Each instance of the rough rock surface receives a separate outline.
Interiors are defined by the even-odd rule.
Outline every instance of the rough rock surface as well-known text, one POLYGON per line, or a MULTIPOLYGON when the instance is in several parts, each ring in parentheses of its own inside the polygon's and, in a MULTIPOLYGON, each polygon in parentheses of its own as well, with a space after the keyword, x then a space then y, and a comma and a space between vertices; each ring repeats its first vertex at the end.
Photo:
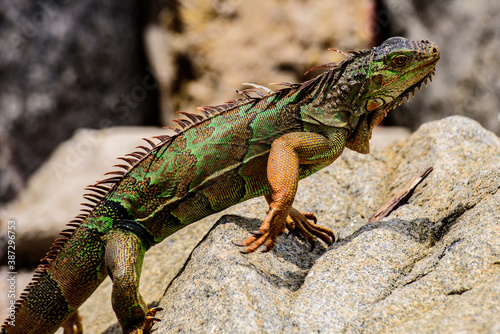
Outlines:
POLYGON ((437 66, 437 74, 433 81, 432 89, 422 91, 418 98, 402 107, 406 112, 388 114, 388 122, 415 129, 422 123, 452 115, 460 114, 478 121, 486 128, 500 135, 500 117, 498 106, 500 102, 500 23, 500 2, 495 0, 460 0, 438 1, 384 0, 387 8, 379 11, 377 17, 380 24, 387 29, 387 35, 400 35, 413 39, 429 39, 440 45, 441 59, 437 66))
POLYGON ((102 128, 121 125, 144 125, 153 123, 156 113, 156 83, 148 70, 141 42, 141 17, 137 1, 118 1, 18 0, 0 2, 0 129, 0 202, 10 201, 25 184, 27 178, 47 157, 60 142, 69 138, 78 127, 102 128))
MULTIPOLYGON (((308 246, 295 238, 281 237, 273 252, 242 255, 231 242, 241 240, 260 225, 259 220, 230 216, 222 218, 202 240, 189 256, 185 244, 192 246, 197 242, 178 233, 153 249, 146 257, 141 289, 147 300, 166 309, 158 315, 163 320, 157 325, 157 333, 232 332, 263 333, 341 333, 377 332, 400 333, 454 333, 458 332, 493 333, 500 331, 500 192, 500 139, 475 122, 462 117, 453 117, 424 125, 408 139, 387 149, 375 149, 368 156, 347 151, 330 167, 301 182, 295 207, 316 212, 322 224, 335 230, 341 239, 329 248, 318 242, 314 252, 308 252, 308 246), (367 224, 368 218, 413 176, 430 165, 435 169, 416 189, 409 202, 378 223, 367 224), (172 267, 165 265, 173 257, 187 259, 172 267)), ((102 305, 109 304, 109 281, 82 308, 83 317, 93 320, 99 308, 99 325, 94 320, 87 324, 91 332, 119 333, 111 311, 104 310, 102 305)), ((262 218, 266 205, 259 199, 236 206, 236 213, 262 218)))

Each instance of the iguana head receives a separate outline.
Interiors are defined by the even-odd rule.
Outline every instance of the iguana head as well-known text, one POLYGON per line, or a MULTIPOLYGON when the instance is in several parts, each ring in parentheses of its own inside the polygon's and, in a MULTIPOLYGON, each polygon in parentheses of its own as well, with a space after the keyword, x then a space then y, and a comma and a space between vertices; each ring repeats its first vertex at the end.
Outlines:
POLYGON ((420 90, 422 84, 427 83, 427 79, 431 78, 434 73, 435 67, 440 56, 438 46, 434 43, 427 40, 413 41, 400 37, 392 37, 379 46, 374 48, 364 56, 369 57, 366 69, 366 79, 364 84, 360 89, 356 103, 360 117, 357 126, 346 143, 347 147, 361 153, 369 152, 368 140, 370 139, 373 128, 384 118, 388 111, 401 104, 404 97, 409 98, 409 94, 414 95, 416 89, 420 90))
POLYGON ((400 103, 403 98, 413 92, 418 88, 433 74, 437 62, 440 56, 438 48, 435 43, 428 41, 411 41, 401 37, 394 37, 387 40, 381 45, 372 50, 368 68, 367 79, 367 85, 360 100, 364 105, 364 109, 369 112, 383 106, 394 106, 400 103))

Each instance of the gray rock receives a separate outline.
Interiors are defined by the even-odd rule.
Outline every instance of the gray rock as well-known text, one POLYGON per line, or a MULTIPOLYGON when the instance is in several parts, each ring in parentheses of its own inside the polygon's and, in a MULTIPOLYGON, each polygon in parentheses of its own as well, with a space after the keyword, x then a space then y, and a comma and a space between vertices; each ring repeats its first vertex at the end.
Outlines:
POLYGON ((457 114, 467 116, 480 122, 486 128, 500 135, 500 121, 498 107, 500 100, 500 22, 498 18, 500 11, 500 2, 493 0, 460 0, 438 1, 383 0, 388 10, 379 11, 377 16, 381 25, 388 30, 389 35, 401 35, 413 39, 429 39, 440 45, 441 59, 437 66, 437 74, 433 81, 432 89, 422 91, 418 98, 403 106, 403 112, 392 113, 388 114, 388 124, 397 124, 415 129, 422 123, 457 114))

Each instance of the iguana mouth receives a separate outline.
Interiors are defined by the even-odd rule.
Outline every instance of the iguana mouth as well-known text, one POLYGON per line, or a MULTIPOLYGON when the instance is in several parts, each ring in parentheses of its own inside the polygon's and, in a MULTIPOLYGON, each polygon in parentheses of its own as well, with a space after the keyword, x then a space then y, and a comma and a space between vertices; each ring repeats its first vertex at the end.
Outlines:
POLYGON ((425 76, 419 81, 410 87, 401 94, 398 103, 394 104, 393 109, 397 106, 401 105, 403 103, 403 99, 406 98, 407 102, 410 100, 410 94, 412 98, 413 97, 414 97, 417 91, 420 92, 423 84, 427 87, 429 81, 432 82, 432 79, 435 74, 435 65, 437 62, 439 58, 423 66, 433 65, 434 66, 432 70, 425 76))
MULTIPOLYGON (((396 98, 395 98, 390 107, 384 109, 383 119, 389 111, 397 107, 402 105, 404 98, 406 98, 407 102, 410 100, 410 97, 414 97, 417 91, 420 92, 423 84, 427 87, 429 81, 432 82, 432 78, 435 74, 436 70, 435 67, 439 58, 434 59, 418 68, 419 69, 427 66, 431 67, 432 65, 432 69, 423 77, 418 82, 411 86, 396 98)), ((376 122, 380 121, 382 119, 378 117, 379 118, 376 122)), ((372 128, 375 124, 370 124, 372 128)))

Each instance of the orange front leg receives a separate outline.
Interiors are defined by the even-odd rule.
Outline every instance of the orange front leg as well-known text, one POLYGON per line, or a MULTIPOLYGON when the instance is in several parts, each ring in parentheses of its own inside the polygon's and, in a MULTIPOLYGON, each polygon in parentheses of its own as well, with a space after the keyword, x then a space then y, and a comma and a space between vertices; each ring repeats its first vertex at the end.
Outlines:
POLYGON ((258 231, 253 232, 253 235, 240 244, 247 247, 244 253, 252 253, 265 243, 264 252, 271 250, 275 245, 277 237, 284 232, 287 226, 290 231, 303 235, 314 248, 315 237, 318 237, 330 245, 335 239, 333 232, 316 224, 316 217, 311 213, 301 213, 291 207, 296 194, 299 178, 299 165, 304 164, 313 164, 318 166, 318 170, 333 162, 341 153, 343 149, 343 131, 339 131, 333 142, 320 134, 303 132, 285 134, 273 142, 268 161, 267 170, 267 177, 271 190, 271 194, 267 195, 266 199, 269 205, 269 211, 258 231))

